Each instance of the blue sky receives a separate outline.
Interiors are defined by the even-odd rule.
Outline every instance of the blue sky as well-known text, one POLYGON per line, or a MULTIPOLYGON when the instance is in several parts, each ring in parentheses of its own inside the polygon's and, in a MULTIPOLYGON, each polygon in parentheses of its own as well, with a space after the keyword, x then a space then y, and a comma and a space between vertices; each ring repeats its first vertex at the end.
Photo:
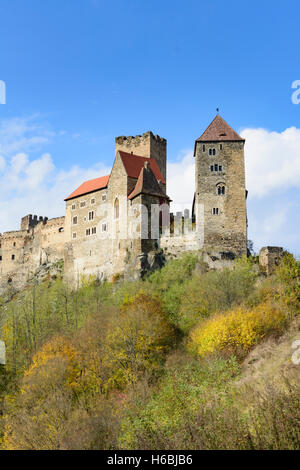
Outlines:
POLYGON ((36 212, 51 216, 63 214, 63 197, 72 191, 83 179, 109 171, 114 159, 114 137, 118 135, 134 135, 150 130, 168 139, 168 156, 172 178, 169 187, 170 197, 189 203, 193 180, 191 151, 193 144, 215 115, 216 106, 220 108, 222 117, 237 130, 247 135, 246 159, 247 167, 249 234, 257 248, 265 244, 280 244, 299 255, 300 157, 300 106, 292 103, 292 82, 300 78, 299 22, 300 6, 297 1, 273 2, 267 0, 253 1, 171 1, 33 0, 0 0, 1 40, 0 80, 5 81, 7 89, 6 104, 0 106, 0 161, 1 231, 16 228, 23 213, 36 212))

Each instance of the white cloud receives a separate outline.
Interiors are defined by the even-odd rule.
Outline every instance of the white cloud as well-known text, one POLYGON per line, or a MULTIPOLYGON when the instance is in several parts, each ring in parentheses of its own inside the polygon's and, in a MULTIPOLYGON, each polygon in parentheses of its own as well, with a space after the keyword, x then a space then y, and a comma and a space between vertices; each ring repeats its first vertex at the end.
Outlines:
POLYGON ((167 171, 167 192, 173 201, 171 205, 172 212, 182 211, 186 208, 191 211, 195 188, 195 182, 194 159, 192 150, 187 150, 183 152, 176 162, 168 162, 167 171))
POLYGON ((246 139, 245 153, 246 159, 246 182, 249 193, 249 197, 261 197, 266 195, 277 189, 287 189, 293 187, 300 188, 300 130, 292 126, 280 133, 276 132, 271 132, 264 129, 244 129, 241 133, 242 137, 246 139))
POLYGON ((74 165, 69 171, 64 171, 56 167, 49 153, 43 153, 39 156, 31 159, 31 152, 40 150, 55 134, 39 123, 36 115, 30 118, 20 119, 16 118, 0 122, 0 196, 1 200, 0 211, 0 232, 18 229, 21 217, 29 213, 51 217, 59 216, 64 214, 65 206, 64 199, 78 186, 85 180, 109 173, 110 169, 101 164, 94 165, 89 168, 82 168, 74 165))
POLYGON ((0 154, 5 157, 11 155, 20 151, 24 152, 42 148, 54 135, 54 133, 38 122, 39 115, 32 115, 34 116, 23 118, 19 118, 5 119, 0 122, 0 154))

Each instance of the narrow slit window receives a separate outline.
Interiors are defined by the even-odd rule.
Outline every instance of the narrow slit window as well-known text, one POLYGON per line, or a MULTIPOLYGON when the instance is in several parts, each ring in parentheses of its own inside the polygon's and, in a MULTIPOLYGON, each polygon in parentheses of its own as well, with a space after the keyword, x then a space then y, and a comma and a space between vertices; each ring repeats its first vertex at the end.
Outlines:
POLYGON ((119 201, 117 197, 114 204, 114 213, 115 219, 119 219, 119 201))

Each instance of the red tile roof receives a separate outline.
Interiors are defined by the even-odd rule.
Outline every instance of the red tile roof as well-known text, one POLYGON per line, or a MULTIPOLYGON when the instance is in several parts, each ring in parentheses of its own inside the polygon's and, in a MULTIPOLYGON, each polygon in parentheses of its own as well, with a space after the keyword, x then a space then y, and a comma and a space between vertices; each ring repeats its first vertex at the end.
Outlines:
POLYGON ((106 175, 106 176, 101 177, 87 181, 82 184, 72 193, 65 199, 65 201, 93 192, 107 187, 108 182, 110 175, 106 175))
POLYGON ((145 162, 144 166, 141 169, 137 182, 133 191, 129 194, 128 198, 131 199, 137 196, 142 193, 143 194, 148 194, 153 196, 157 196, 161 198, 167 198, 160 186, 150 166, 149 162, 145 162))
POLYGON ((144 166, 145 161, 149 162, 151 170, 152 170, 157 180, 163 182, 161 183, 166 184, 165 180, 159 168, 155 159, 139 156, 121 151, 119 151, 122 160, 126 171, 128 176, 134 178, 138 179, 140 174, 141 170, 144 166))
POLYGON ((201 136, 197 140, 197 142, 222 141, 245 141, 222 119, 220 115, 217 115, 201 136))

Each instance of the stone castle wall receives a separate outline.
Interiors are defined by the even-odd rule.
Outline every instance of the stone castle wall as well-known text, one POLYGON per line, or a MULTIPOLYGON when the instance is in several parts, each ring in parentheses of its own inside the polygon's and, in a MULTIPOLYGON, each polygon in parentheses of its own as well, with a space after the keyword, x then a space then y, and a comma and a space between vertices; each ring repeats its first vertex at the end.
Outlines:
POLYGON ((22 288, 34 273, 43 265, 51 264, 63 259, 65 238, 64 227, 65 216, 48 220, 47 218, 34 216, 27 216, 22 219, 21 224, 22 229, 19 231, 6 232, 0 235, 0 294, 9 286, 18 289, 22 288))

